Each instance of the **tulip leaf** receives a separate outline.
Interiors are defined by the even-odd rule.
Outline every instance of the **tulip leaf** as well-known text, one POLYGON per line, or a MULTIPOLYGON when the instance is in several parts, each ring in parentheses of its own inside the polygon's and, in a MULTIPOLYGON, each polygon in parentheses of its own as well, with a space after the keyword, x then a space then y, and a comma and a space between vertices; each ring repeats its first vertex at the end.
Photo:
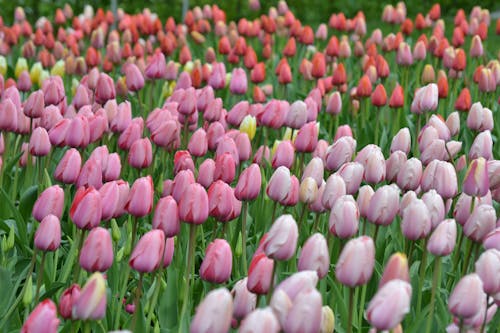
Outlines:
POLYGON ((14 291, 12 284, 12 272, 4 268, 0 267, 0 281, 2 281, 2 286, 0 289, 0 309, 4 309, 0 313, 0 317, 4 316, 4 312, 8 309, 10 299, 14 291))
POLYGON ((34 204, 37 198, 38 187, 37 185, 33 185, 28 188, 21 196, 19 206, 19 211, 22 216, 24 220, 28 220, 31 215, 34 204))
POLYGON ((29 244, 28 240, 28 236, 27 227, 24 219, 17 208, 15 207, 14 203, 10 200, 8 195, 3 188, 0 188, 0 201, 3 201, 7 203, 7 205, 10 209, 16 221, 16 223, 18 235, 21 241, 21 244, 25 245, 25 246, 29 244))

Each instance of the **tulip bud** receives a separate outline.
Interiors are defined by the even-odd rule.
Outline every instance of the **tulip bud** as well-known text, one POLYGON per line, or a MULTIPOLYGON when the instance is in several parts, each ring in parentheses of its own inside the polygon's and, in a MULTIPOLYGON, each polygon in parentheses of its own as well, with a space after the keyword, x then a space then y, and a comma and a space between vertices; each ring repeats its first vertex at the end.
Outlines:
POLYGON ((182 196, 178 202, 179 210, 179 216, 181 220, 187 223, 194 224, 201 224, 207 220, 209 212, 209 205, 207 192, 205 190, 200 184, 194 183, 187 186, 182 196))
POLYGON ((298 267, 299 271, 312 270, 316 271, 319 277, 322 278, 326 276, 329 270, 330 260, 327 243, 323 235, 316 233, 311 236, 307 240, 302 248, 300 256, 298 262, 298 267))
POLYGON ((45 190, 40 194, 33 207, 32 213, 34 218, 38 221, 42 221, 45 217, 51 214, 55 215, 59 220, 62 216, 64 204, 64 193, 62 189, 59 185, 53 185, 45 190))
POLYGON ((103 272, 110 268, 113 262, 113 249, 111 236, 108 230, 100 227, 97 227, 91 230, 84 243, 80 252, 80 256, 79 263, 82 268, 89 272, 93 272, 98 271, 103 272))
POLYGON ((255 309, 256 305, 257 296, 249 291, 247 288, 247 284, 248 278, 243 279, 238 281, 234 286, 231 292, 233 299, 234 305, 233 314, 233 318, 240 320, 244 318, 251 312, 255 309))
POLYGON ((266 189, 266 193, 272 200, 277 201, 281 201, 285 199, 290 190, 291 186, 291 178, 289 169, 283 166, 279 166, 276 170, 271 177, 269 181, 266 189))
POLYGON ((147 176, 135 180, 129 193, 125 208, 130 214, 136 217, 143 217, 149 214, 152 208, 154 191, 153 184, 151 176, 147 176))
POLYGON ((204 280, 213 283, 221 283, 226 282, 230 278, 232 266, 232 254, 230 245, 223 239, 216 239, 207 246, 205 257, 200 267, 200 277, 204 280))
POLYGON ((379 283, 379 289, 389 282, 393 280, 401 280, 410 283, 409 271, 408 262, 406 255, 398 252, 392 255, 387 262, 380 280, 379 283))
POLYGON ((369 221, 376 224, 383 225, 387 225, 391 224, 395 217, 398 211, 399 201, 399 194, 397 189, 388 185, 386 185, 381 187, 375 192, 370 201, 367 217, 369 221))
POLYGON ((359 212, 356 201, 354 199, 351 195, 343 195, 337 199, 331 211, 329 221, 329 231, 334 235, 340 238, 344 239, 349 238, 353 236, 357 233, 359 225, 359 212))
POLYGON ((37 305, 33 311, 30 314, 24 323, 21 329, 20 333, 57 333, 60 321, 57 317, 57 310, 56 306, 53 301, 49 299, 45 299, 37 305))
POLYGON ((315 289, 309 289, 298 294, 295 298, 286 316, 286 320, 282 325, 285 332, 296 333, 302 332, 309 333, 318 332, 321 326, 322 304, 321 294, 315 289))
POLYGON ((280 332, 280 324, 276 316, 273 312, 271 308, 265 308, 261 309, 257 309, 249 313, 241 323, 238 332, 243 333, 252 333, 263 332, 276 333, 280 332))
POLYGON ((462 277, 451 293, 448 302, 448 308, 453 315, 462 319, 472 317, 479 312, 482 305, 482 300, 484 299, 483 284, 479 276, 475 273, 462 277))
POLYGON ((88 278, 87 282, 81 290, 80 295, 73 305, 72 314, 72 318, 82 320, 97 320, 101 319, 105 316, 106 308, 106 285, 105 280, 102 274, 98 272, 96 272, 88 278))
POLYGON ((267 237, 263 244, 263 247, 266 255, 275 260, 289 260, 295 253, 298 237, 298 229, 295 219, 290 215, 282 215, 273 223, 267 235, 267 237))
POLYGON ((485 237, 488 233, 495 229, 497 217, 495 209, 491 205, 487 204, 481 204, 478 206, 474 207, 474 210, 465 223, 463 227, 463 231, 466 236, 475 242, 481 243, 485 237))
POLYGON ((59 219, 55 215, 49 214, 42 220, 35 234, 34 240, 34 244, 37 249, 44 251, 55 251, 59 247, 61 240, 61 229, 59 219))
POLYGON ((79 297, 81 292, 80 288, 77 284, 73 284, 62 293, 60 297, 59 302, 58 309, 61 316, 66 319, 72 319, 72 310, 73 306, 76 302, 79 297))
POLYGON ((69 215, 78 228, 83 229, 91 229, 97 227, 101 221, 102 213, 102 203, 100 193, 93 187, 91 186, 87 188, 81 186, 76 193, 70 209, 69 215))
POLYGON ((233 310, 233 301, 230 292, 224 288, 219 288, 208 293, 198 306, 190 327, 190 333, 203 333, 216 332, 225 333, 229 332, 233 310))
POLYGON ((165 246, 165 236, 162 230, 155 229, 148 232, 140 238, 131 255, 129 262, 130 267, 141 273, 150 273, 161 267, 165 246))
POLYGON ((375 249, 373 240, 367 236, 361 236, 361 237, 349 240, 342 250, 336 266, 335 273, 336 278, 343 284, 352 288, 361 285, 366 284, 371 278, 373 272, 375 257, 375 249))
POLYGON ((483 283, 483 288, 484 292, 490 295, 497 294, 500 290, 500 281, 498 277, 500 273, 500 251, 493 249, 489 249, 481 254, 481 255, 475 264, 475 270, 481 279, 483 283))

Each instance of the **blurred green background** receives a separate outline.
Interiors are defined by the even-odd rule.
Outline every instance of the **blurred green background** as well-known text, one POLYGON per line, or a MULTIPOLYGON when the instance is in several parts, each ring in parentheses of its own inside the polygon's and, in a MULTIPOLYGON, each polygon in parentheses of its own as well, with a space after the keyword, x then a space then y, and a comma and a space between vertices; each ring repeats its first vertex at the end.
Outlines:
MULTIPOLYGON (((384 5, 391 3, 395 5, 397 1, 352 0, 336 1, 314 0, 287 0, 289 6, 297 17, 308 24, 315 25, 321 22, 328 22, 331 13, 343 11, 349 17, 354 15, 358 10, 363 10, 368 22, 380 20, 384 5)), ((31 22, 42 16, 52 17, 56 8, 68 3, 73 7, 75 13, 80 13, 85 4, 90 4, 95 8, 99 7, 110 8, 110 0, 71 0, 67 1, 61 0, 52 1, 44 0, 0 0, 1 11, 4 21, 11 24, 15 6, 23 6, 31 22)), ((118 6, 123 8, 126 12, 135 13, 141 11, 145 6, 160 15, 163 22, 169 16, 173 16, 178 20, 182 15, 182 0, 143 0, 139 1, 135 0, 118 1, 118 6)), ((253 18, 266 11, 269 7, 277 5, 278 1, 261 0, 261 13, 251 12, 248 7, 248 0, 189 0, 190 7, 198 5, 217 3, 221 8, 225 10, 229 19, 237 19, 242 17, 253 18)), ((494 0, 471 1, 467 0, 440 0, 442 16, 452 17, 460 7, 469 12, 474 5, 479 5, 492 11, 500 10, 500 1, 494 0)), ((435 1, 421 0, 419 1, 407 1, 408 16, 413 19, 418 12, 426 13, 435 1)))

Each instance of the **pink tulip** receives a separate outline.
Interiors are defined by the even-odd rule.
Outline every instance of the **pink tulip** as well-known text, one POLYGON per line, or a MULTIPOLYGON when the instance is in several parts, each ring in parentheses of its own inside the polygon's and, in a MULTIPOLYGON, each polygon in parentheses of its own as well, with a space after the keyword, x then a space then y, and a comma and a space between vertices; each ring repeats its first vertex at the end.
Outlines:
POLYGON ((164 54, 161 52, 156 52, 151 58, 147 65, 145 69, 145 76, 149 79, 163 79, 166 77, 167 71, 167 67, 164 54))
POLYGON ((474 210, 465 223, 463 227, 463 231, 466 236, 475 242, 481 243, 488 233, 494 230, 496 226, 496 222, 497 218, 495 209, 491 205, 487 204, 481 204, 478 206, 474 207, 474 210))
POLYGON ((240 320, 244 318, 255 309, 256 305, 257 295, 250 292, 247 288, 247 284, 248 278, 245 277, 237 282, 234 286, 231 292, 233 299, 234 304, 233 313, 233 318, 240 320))
POLYGON ((146 176, 135 180, 130 191, 125 208, 130 214, 136 217, 143 217, 147 215, 151 212, 153 201, 154 190, 153 183, 151 176, 146 176))
POLYGON ((273 312, 271 308, 265 308, 261 309, 257 309, 249 313, 241 323, 238 332, 243 333, 256 333, 261 332, 276 333, 280 332, 280 325, 278 320, 273 312))
POLYGON ((226 75, 226 71, 225 66, 223 62, 219 62, 221 63, 216 63, 212 64, 212 71, 209 78, 208 79, 208 84, 214 89, 219 90, 217 89, 222 89, 225 87, 226 75))
POLYGON ((115 99, 116 95, 115 86, 112 78, 108 75, 104 73, 100 73, 98 78, 97 83, 95 90, 95 99, 97 103, 103 105, 109 100, 115 99))
POLYGON ((42 88, 44 95, 45 106, 51 105, 58 105, 65 97, 64 85, 61 77, 57 76, 52 76, 42 82, 42 88))
POLYGON ((319 233, 316 233, 309 237, 302 248, 300 256, 298 262, 298 267, 299 271, 309 270, 313 270, 317 272, 320 279, 326 276, 329 270, 330 262, 330 258, 328 250, 328 246, 326 240, 323 235, 319 233))
POLYGON ((129 262, 131 268, 141 273, 150 273, 158 269, 162 264, 165 246, 165 236, 162 230, 155 229, 148 232, 140 238, 131 255, 129 262))
POLYGON ((152 151, 152 146, 150 141, 148 138, 144 138, 135 141, 131 146, 129 152, 128 158, 128 162, 133 168, 142 169, 146 168, 150 166, 153 160, 152 151))
MULTIPOLYGON (((239 165, 239 161, 240 161, 238 154, 238 150, 235 141, 231 137, 227 135, 223 135, 217 144, 216 153, 216 157, 220 156, 226 153, 229 153, 233 159, 236 165, 239 165)), ((209 142, 209 146, 210 148, 210 144, 209 142)))
POLYGON ((356 202, 359 210, 360 216, 366 218, 368 214, 370 201, 374 194, 375 193, 373 189, 370 185, 364 185, 359 189, 357 198, 356 202))
POLYGON ((248 201, 255 200, 258 196, 260 192, 261 184, 261 174, 259 166, 254 163, 242 171, 238 179, 238 182, 234 190, 235 197, 239 200, 244 201, 248 201))
POLYGON ((118 147, 123 150, 129 150, 134 143, 141 138, 144 126, 142 118, 134 118, 128 126, 120 135, 118 141, 118 147))
POLYGON ((283 166, 279 166, 275 171, 269 180, 268 185, 266 189, 266 194, 274 201, 281 201, 285 199, 289 192, 291 188, 291 178, 289 169, 283 166))
POLYGON ((451 198, 455 196, 458 190, 457 179, 456 171, 451 163, 446 162, 437 160, 434 160, 428 164, 423 173, 421 183, 421 187, 422 191, 426 192, 432 189, 434 189, 445 199, 451 198))
POLYGON ((204 156, 206 153, 208 149, 208 144, 205 131, 203 128, 199 128, 199 129, 195 131, 191 137, 188 145, 188 149, 191 155, 198 157, 204 156))
POLYGON ((64 206, 64 192, 62 188, 58 185, 53 185, 42 192, 37 199, 33 207, 32 214, 34 218, 38 221, 42 221, 45 217, 51 214, 55 216, 60 219, 62 215, 64 206))
POLYGON ((283 166, 289 169, 292 168, 295 158, 294 147, 290 141, 286 140, 279 143, 273 156, 272 161, 272 167, 276 169, 277 168, 283 166))
POLYGON ((131 105, 129 101, 124 101, 118 105, 116 116, 110 120, 110 130, 116 133, 120 133, 124 131, 128 127, 132 121, 132 116, 131 105))
POLYGON ((490 295, 497 294, 500 290, 500 282, 498 278, 500 271, 500 252, 496 249, 490 249, 483 252, 475 264, 475 270, 481 279, 483 283, 483 288, 484 292, 490 295))
POLYGON ((157 202, 153 218, 152 225, 154 229, 160 229, 164 231, 166 237, 174 237, 179 233, 180 229, 180 223, 179 216, 178 207, 177 203, 172 196, 167 196, 162 198, 157 202))
POLYGON ((379 330, 392 330, 402 321, 404 317, 410 310, 410 306, 412 291, 411 285, 405 281, 397 279, 390 281, 382 286, 377 292, 370 302, 366 312, 366 317, 369 323, 379 330))
POLYGON ((267 127, 275 129, 282 127, 287 117, 288 109, 289 111, 289 106, 288 102, 284 101, 274 100, 270 100, 265 106, 263 112, 257 115, 257 119, 260 124, 267 127))
POLYGON ((291 104, 290 108, 288 112, 287 117, 285 122, 286 126, 295 129, 300 129, 307 121, 307 105, 302 101, 298 100, 291 104))
POLYGON ((398 252, 392 255, 389 259, 386 264, 382 275, 379 282, 379 289, 390 281, 395 280, 402 280, 410 283, 409 271, 408 262, 406 255, 398 252))
POLYGON ((101 223, 102 209, 102 201, 99 192, 91 186, 89 187, 80 187, 76 193, 71 206, 69 214, 72 220, 79 229, 91 229, 96 227, 101 223))
POLYGON ((309 122, 301 127, 298 132, 294 142, 294 146, 297 152, 308 153, 312 152, 316 147, 318 140, 319 128, 316 122, 309 122))
POLYGON ((233 94, 242 95, 246 94, 248 82, 247 84, 247 78, 245 70, 241 68, 237 68, 233 69, 231 80, 229 85, 230 89, 230 92, 233 94))
POLYGON ((52 300, 47 299, 40 302, 30 314, 24 323, 21 329, 20 333, 57 333, 60 321, 57 317, 57 310, 56 306, 52 300))
POLYGON ((233 301, 230 292, 224 288, 219 288, 208 293, 198 306, 190 327, 190 333, 205 333, 216 332, 225 333, 229 332, 233 310, 233 301))
POLYGON ((126 66, 125 70, 127 89, 130 91, 134 92, 138 91, 143 88, 145 83, 143 75, 138 67, 134 64, 131 63, 126 66))
POLYGON ((399 187, 403 190, 415 190, 419 187, 422 175, 422 163, 416 158, 411 158, 403 164, 398 174, 397 179, 397 183, 399 187))
POLYGON ((0 104, 0 130, 5 131, 10 131, 12 132, 18 130, 18 112, 14 103, 9 99, 4 99, 0 104))
POLYGON ((283 324, 283 328, 285 332, 296 333, 308 333, 319 332, 321 324, 322 306, 322 301, 321 294, 315 289, 309 289, 298 294, 294 300, 292 305, 287 314, 285 322, 283 324))
POLYGON ((116 181, 106 182, 99 190, 99 193, 101 197, 102 207, 102 214, 101 219, 105 221, 111 219, 115 214, 119 201, 119 187, 116 181))
POLYGON ((38 127, 33 130, 30 138, 29 147, 30 154, 34 156, 45 156, 49 154, 51 147, 51 145, 47 131, 43 127, 38 127))
POLYGON ((98 189, 103 185, 102 178, 102 163, 98 160, 93 158, 89 158, 85 163, 81 169, 76 183, 77 188, 85 186, 91 186, 98 189))
POLYGON ((342 109, 342 101, 340 93, 337 90, 330 95, 326 108, 326 112, 331 114, 333 115, 339 115, 342 109))
POLYGON ((89 144, 90 140, 90 132, 89 123, 87 118, 83 116, 77 116, 73 118, 69 124, 66 132, 65 143, 67 145, 74 148, 85 148, 89 144))
POLYGON ((102 273, 96 272, 89 277, 85 285, 80 291, 80 295, 73 305, 72 314, 72 318, 82 320, 99 320, 105 317, 106 311, 107 296, 106 293, 106 283, 102 273))
POLYGON ((261 252, 255 254, 251 261, 248 272, 247 288, 250 292, 261 295, 268 292, 272 282, 273 276, 274 261, 266 256, 265 252, 261 252))
POLYGON ((68 319, 72 319, 72 310, 73 306, 80 295, 80 288, 77 284, 73 284, 62 293, 60 297, 58 307, 59 313, 63 318, 68 319))
POLYGON ((386 180, 390 182, 395 182, 400 173, 400 171, 403 166, 406 162, 407 161, 407 157, 405 153, 399 150, 395 151, 395 153, 394 151, 386 161, 385 166, 386 164, 386 180))
POLYGON ((483 245, 485 249, 495 249, 500 250, 500 226, 495 229, 487 234, 483 240, 483 245))
POLYGON ((34 244, 37 249, 44 251, 54 251, 60 246, 61 238, 61 229, 60 222, 58 217, 51 214, 49 214, 42 220, 35 234, 34 240, 34 244))
POLYGON ((348 136, 343 136, 334 142, 327 150, 325 156, 325 165, 326 169, 335 171, 339 169, 343 164, 351 161, 355 151, 356 147, 356 141, 352 137, 348 136))
POLYGON ((229 184, 234 180, 236 172, 236 162, 231 154, 227 152, 221 154, 217 154, 215 161, 214 180, 221 180, 229 184))
POLYGON ((315 288, 318 282, 318 276, 316 271, 309 270, 307 271, 301 271, 293 274, 278 284, 275 289, 270 303, 272 307, 276 310, 275 303, 281 303, 284 297, 279 292, 283 292, 291 302, 294 302, 298 295, 302 293, 315 288))
POLYGON ((342 177, 346 185, 346 193, 353 195, 357 192, 360 186, 363 176, 364 172, 364 168, 362 164, 357 162, 348 162, 341 166, 341 167, 337 172, 338 175, 342 177))
POLYGON ((401 224, 402 234, 408 239, 413 241, 427 237, 431 230, 431 219, 427 207, 423 201, 419 199, 415 199, 407 206, 406 206, 402 212, 402 217, 401 224))
POLYGON ((82 268, 89 272, 93 272, 97 271, 104 272, 110 268, 113 262, 113 248, 111 236, 108 230, 100 227, 96 227, 90 231, 81 249, 79 263, 82 268))
POLYGON ((226 222, 230 221, 234 217, 234 213, 237 209, 237 200, 234 195, 234 190, 227 184, 220 180, 212 183, 208 190, 209 210, 209 215, 213 217, 217 220, 222 222, 226 222))
POLYGON ((209 188, 212 183, 214 180, 215 166, 215 162, 213 159, 207 158, 200 164, 198 172, 198 177, 196 181, 200 184, 205 188, 209 188))
POLYGON ((448 304, 448 308, 453 315, 463 319, 472 317, 479 312, 482 305, 482 300, 484 299, 483 284, 479 276, 475 273, 462 277, 449 296, 448 304))
POLYGON ((435 190, 431 190, 431 191, 424 193, 422 197, 423 201, 427 207, 431 219, 432 229, 434 229, 439 223, 445 219, 446 209, 445 204, 442 198, 435 190))
POLYGON ((470 159, 477 159, 482 157, 487 160, 491 160, 493 157, 493 142, 490 131, 486 130, 478 134, 474 140, 469 150, 468 157, 470 159))
POLYGON ((221 283, 225 282, 230 278, 232 266, 232 255, 231 248, 227 241, 223 239, 216 239, 208 245, 206 251, 205 256, 200 267, 200 277, 204 280, 213 283, 221 283))
POLYGON ((409 153, 411 146, 411 138, 410 134, 409 129, 405 127, 399 130, 392 140, 390 152, 392 153, 399 150, 407 154, 409 153))
POLYGON ((438 88, 436 84, 432 83, 420 88, 416 91, 415 96, 411 105, 411 111, 414 113, 420 114, 431 111, 435 111, 437 109, 438 101, 438 88))
POLYGON ((486 130, 493 131, 493 115, 491 110, 482 106, 480 102, 475 102, 471 107, 467 116, 467 127, 472 130, 481 132, 486 130))
POLYGON ((481 197, 485 195, 488 191, 489 187, 488 168, 487 169, 488 164, 484 158, 481 157, 472 161, 466 173, 463 185, 463 192, 471 196, 477 196, 481 197))
POLYGON ((172 236, 171 238, 167 238, 165 244, 165 248, 163 256, 162 266, 163 268, 167 268, 171 263, 172 262, 175 248, 175 240, 172 236))
POLYGON ((263 245, 266 255, 275 260, 289 260, 295 253, 298 237, 298 229, 295 219, 290 215, 282 215, 273 223, 267 235, 267 237, 263 245))
POLYGON ((330 215, 329 222, 329 231, 334 235, 338 237, 343 239, 352 237, 357 233, 359 224, 359 211, 356 202, 352 196, 348 195, 344 195, 339 197, 332 208, 330 215))
POLYGON ((109 181, 118 180, 120 176, 121 170, 121 164, 120 155, 117 153, 112 153, 107 156, 106 167, 102 169, 103 176, 103 180, 109 182, 109 181))
POLYGON ((42 90, 37 90, 29 95, 28 99, 27 99, 23 108, 23 111, 25 115, 31 118, 39 118, 41 117, 44 110, 44 94, 42 90))
POLYGON ((367 217, 370 222, 381 225, 388 225, 392 223, 398 211, 399 201, 399 197, 398 190, 388 185, 384 185, 377 190, 372 197, 369 204, 367 217))
POLYGON ((350 287, 354 287, 365 284, 370 280, 373 272, 375 257, 374 241, 369 236, 361 236, 361 237, 349 240, 342 250, 336 266, 335 273, 336 278, 343 284, 350 287))
POLYGON ((296 176, 292 174, 291 179, 291 185, 290 190, 285 198, 279 202, 281 205, 291 207, 291 206, 295 206, 298 202, 299 200, 299 196, 300 184, 296 176))
POLYGON ((91 103, 91 95, 92 93, 89 88, 82 84, 81 84, 77 87, 74 97, 73 95, 72 106, 73 104, 78 111, 81 108, 86 105, 90 105, 91 103))
POLYGON ((195 183, 187 186, 182 196, 178 202, 179 210, 179 216, 181 220, 187 223, 194 224, 202 224, 207 220, 209 212, 209 205, 207 192, 205 190, 200 184, 195 183))

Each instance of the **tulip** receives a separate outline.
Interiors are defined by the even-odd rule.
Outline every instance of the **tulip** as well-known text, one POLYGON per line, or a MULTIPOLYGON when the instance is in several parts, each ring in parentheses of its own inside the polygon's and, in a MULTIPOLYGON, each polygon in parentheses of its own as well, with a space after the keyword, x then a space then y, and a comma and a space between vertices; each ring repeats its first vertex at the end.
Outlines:
POLYGON ((493 249, 489 249, 481 254, 481 255, 475 264, 475 270, 478 275, 481 279, 483 283, 483 288, 484 292, 490 295, 497 294, 500 290, 500 282, 497 277, 500 272, 500 251, 493 249))
POLYGON ((316 147, 318 140, 319 128, 316 122, 309 122, 301 127, 298 132, 294 142, 294 146, 297 152, 308 153, 312 152, 316 147))
POLYGON ((298 100, 291 104, 287 116, 285 123, 288 127, 295 129, 301 128, 307 121, 307 104, 302 101, 298 100))
POLYGON ((97 84, 95 88, 95 99, 98 104, 104 105, 107 101, 115 98, 116 96, 115 86, 112 78, 104 73, 100 73, 98 77, 97 84))
POLYGON ((302 248, 298 262, 298 267, 299 271, 315 270, 320 278, 324 278, 327 274, 329 270, 330 261, 330 257, 328 252, 328 248, 326 240, 323 235, 316 233, 309 237, 302 248))
POLYGON ((238 179, 238 182, 234 190, 235 197, 239 200, 244 201, 248 201, 255 200, 258 196, 260 192, 261 184, 261 174, 259 166, 254 163, 242 171, 238 179))
POLYGON ((340 93, 337 90, 330 95, 326 108, 326 112, 331 114, 333 115, 339 115, 342 109, 342 101, 340 93))
POLYGON ((486 130, 478 134, 474 140, 469 150, 468 155, 469 159, 477 159, 482 157, 487 160, 491 160, 493 158, 493 154, 492 150, 493 146, 493 142, 490 131, 486 130))
POLYGON ((44 95, 42 90, 37 90, 29 95, 28 99, 27 99, 23 108, 23 111, 26 116, 33 118, 39 118, 41 117, 44 110, 44 95))
POLYGON ((84 243, 80 252, 80 258, 79 260, 80 266, 89 272, 94 272, 98 271, 103 272, 110 268, 113 262, 113 249, 111 236, 108 230, 100 227, 96 227, 90 231, 84 243))
POLYGON ((370 222, 380 225, 387 225, 391 224, 395 217, 398 211, 399 195, 398 190, 388 185, 386 185, 379 188, 374 194, 371 199, 369 204, 367 217, 370 222))
POLYGON ((291 178, 289 169, 283 166, 279 166, 275 171, 271 177, 268 183, 266 190, 266 194, 274 201, 281 201, 285 199, 290 190, 291 186, 291 178))
POLYGON ((225 152, 225 153, 217 155, 215 162, 214 176, 214 180, 221 180, 229 184, 234 180, 236 171, 236 162, 233 157, 229 152, 225 152))
POLYGON ((226 281, 230 278, 232 266, 232 254, 230 245, 223 239, 216 239, 208 245, 206 251, 205 256, 200 267, 200 277, 204 280, 213 283, 222 283, 226 281))
POLYGON ((431 229, 431 222, 430 215, 428 211, 427 207, 423 201, 418 199, 414 199, 409 205, 405 207, 402 213, 401 227, 403 235, 408 239, 414 241, 419 239, 424 238, 430 233, 431 229))
POLYGON ((400 129, 396 135, 394 137, 392 141, 390 150, 391 152, 392 153, 399 150, 407 154, 409 153, 411 146, 411 138, 409 130, 406 126, 405 128, 400 129))
POLYGON ((208 217, 209 211, 209 205, 207 192, 205 190, 200 184, 195 183, 187 185, 187 186, 182 196, 178 202, 179 212, 179 216, 181 220, 187 223, 194 224, 201 224, 205 222, 208 217))
MULTIPOLYGON (((271 299, 270 303, 274 310, 278 312, 275 305, 281 303, 287 299, 291 302, 295 301, 296 297, 302 293, 315 288, 318 282, 318 276, 316 272, 310 270, 308 271, 301 271, 293 274, 289 277, 282 281, 276 288, 271 299)), ((281 322, 281 316, 279 316, 281 322)))
POLYGON ((482 300, 484 299, 483 284, 479 276, 475 273, 462 277, 451 293, 448 302, 448 308, 453 315, 463 319, 472 317, 479 312, 482 305, 482 300))
POLYGON ((256 131, 256 119, 254 116, 250 115, 246 115, 241 122, 239 126, 239 131, 247 134, 249 139, 251 140, 254 138, 256 131))
POLYGON ((392 93, 389 102, 389 106, 392 108, 400 108, 404 106, 404 92, 402 87, 398 84, 397 84, 392 93))
POLYGON ((204 156, 206 153, 208 149, 208 144, 205 130, 202 128, 200 128, 194 132, 189 141, 188 145, 188 149, 191 155, 198 157, 204 156))
POLYGON ((480 102, 477 102, 472 105, 469 111, 467 118, 467 127, 473 130, 481 132, 487 130, 491 131, 493 128, 493 118, 492 111, 487 108, 483 108, 480 102))
POLYGON ((280 332, 280 326, 279 322, 271 308, 264 308, 262 309, 257 309, 249 313, 241 323, 238 332, 241 333, 252 333, 263 332, 276 333, 280 332))
POLYGON ((128 158, 128 162, 133 168, 142 169, 146 168, 150 166, 153 160, 152 149, 151 141, 147 138, 143 138, 135 141, 131 146, 129 152, 128 158))
POLYGON ((486 195, 488 191, 489 187, 488 169, 487 167, 488 165, 485 159, 481 157, 472 161, 468 169, 464 180, 463 187, 463 192, 471 196, 476 196, 481 197, 486 195))
POLYGON ((387 262, 380 280, 379 283, 379 289, 389 282, 395 280, 401 280, 410 283, 409 271, 408 262, 406 255, 398 252, 392 255, 387 262))
POLYGON ((256 306, 257 296, 249 291, 247 288, 247 284, 248 278, 243 279, 238 281, 234 286, 231 292, 233 299, 234 304, 233 313, 233 318, 240 320, 244 318, 255 309, 256 306))
POLYGON ((73 284, 62 293, 60 297, 59 302, 58 309, 61 316, 66 319, 72 319, 72 308, 76 301, 79 297, 81 292, 80 288, 77 284, 73 284))
POLYGON ((392 330, 402 321, 404 317, 410 310, 410 306, 412 291, 412 287, 408 282, 397 279, 389 281, 380 288, 370 302, 366 313, 366 317, 369 323, 379 330, 392 330))
POLYGON ((219 288, 208 293, 198 306, 190 327, 190 333, 204 333, 217 332, 224 333, 229 332, 233 310, 233 301, 230 292, 224 288, 219 288))
POLYGON ((428 164, 423 173, 421 183, 421 189, 426 192, 434 188, 442 197, 446 199, 454 197, 458 191, 457 178, 456 172, 452 164, 444 161, 433 160, 428 164))
POLYGON ((436 84, 432 83, 417 90, 413 101, 411 107, 411 111, 414 113, 421 114, 429 111, 433 111, 437 109, 438 101, 438 88, 436 84))
POLYGON ((333 206, 331 210, 329 221, 329 231, 334 235, 338 237, 343 239, 352 237, 357 233, 359 224, 359 212, 356 201, 354 199, 351 195, 343 195, 338 198, 333 206))
POLYGON ((174 237, 179 233, 180 229, 180 224, 178 208, 177 202, 173 198, 172 196, 167 196, 162 198, 157 202, 153 218, 152 225, 154 229, 159 229, 164 231, 166 237, 174 237))
POLYGON ((352 288, 361 285, 366 284, 371 278, 373 272, 375 257, 375 249, 373 240, 367 236, 361 236, 361 237, 349 240, 342 250, 335 269, 335 276, 341 283, 352 288))
POLYGON ((54 251, 60 246, 61 238, 61 231, 60 222, 58 217, 50 214, 43 218, 35 234, 34 240, 34 244, 37 249, 44 251, 54 251))
POLYGON ((166 77, 167 71, 167 67, 164 54, 161 52, 156 52, 152 57, 145 70, 145 76, 149 79, 162 79, 166 77))
POLYGON ((282 215, 273 223, 267 235, 267 237, 263 244, 264 251, 266 255, 273 259, 282 261, 290 259, 295 253, 298 237, 298 230, 297 223, 291 215, 282 215))
POLYGON ((289 169, 293 166, 295 155, 294 151, 294 147, 290 141, 286 140, 287 141, 282 141, 277 144, 271 163, 273 168, 285 167, 289 169))
POLYGON ((315 289, 309 289, 298 294, 294 300, 286 316, 286 320, 283 324, 283 328, 285 332, 295 333, 302 332, 307 333, 318 332, 321 324, 322 306, 321 294, 315 289))
POLYGON ((125 209, 132 215, 136 217, 143 217, 149 214, 151 211, 153 203, 153 197, 154 193, 153 182, 151 176, 145 176, 147 177, 142 177, 135 180, 130 191, 125 207, 125 209))
POLYGON ((93 158, 89 158, 85 163, 80 171, 80 173, 76 182, 76 187, 91 186, 95 188, 98 189, 103 186, 102 177, 102 163, 98 160, 93 158))
POLYGON ((495 249, 500 250, 500 244, 498 241, 500 233, 500 228, 498 227, 492 231, 488 234, 486 236, 483 241, 483 246, 487 249, 495 249))
POLYGON ((32 214, 34 218, 38 221, 42 221, 45 217, 51 214, 55 216, 60 219, 62 216, 64 205, 64 192, 62 188, 58 185, 53 185, 42 192, 37 199, 33 207, 32 214))
POLYGON ((101 221, 102 213, 102 203, 100 194, 94 187, 90 186, 91 187, 80 187, 76 193, 70 209, 69 215, 78 228, 83 229, 91 229, 97 227, 101 221))
POLYGON ((102 274, 98 272, 96 272, 89 277, 85 285, 81 290, 80 295, 73 305, 72 314, 72 318, 82 320, 97 320, 101 319, 105 316, 106 308, 106 285, 105 280, 102 274))
POLYGON ((248 272, 247 288, 250 292, 261 295, 267 293, 272 283, 273 277, 273 271, 275 263, 272 259, 268 258, 264 252, 260 252, 255 254, 251 261, 248 272))
POLYGON ((364 171, 363 165, 357 162, 350 162, 343 165, 337 172, 338 175, 342 177, 345 183, 346 187, 346 193, 351 195, 355 194, 358 190, 362 180, 364 171))
POLYGON ((134 92, 138 91, 143 88, 144 84, 144 78, 141 72, 138 67, 134 64, 131 63, 126 66, 125 72, 126 74, 126 79, 127 89, 130 91, 134 92))
POLYGON ((46 299, 37 305, 27 318, 22 327, 20 333, 57 333, 60 321, 57 317, 57 310, 56 306, 52 300, 46 299))
POLYGON ((239 95, 243 95, 246 93, 247 89, 247 79, 245 71, 241 68, 236 68, 234 69, 233 70, 232 75, 230 83, 230 89, 231 93, 239 95))
POLYGON ((129 262, 131 268, 141 273, 150 273, 159 268, 162 264, 165 246, 165 236, 162 230, 155 229, 148 232, 140 238, 131 255, 129 262))
POLYGON ((335 141, 332 146, 328 147, 325 157, 325 167, 329 170, 337 170, 345 163, 350 162, 355 151, 356 147, 356 141, 352 137, 344 136, 335 141))
POLYGON ((475 242, 481 243, 488 233, 495 229, 497 219, 495 209, 491 205, 487 204, 481 204, 475 207, 471 214, 465 223, 463 227, 463 231, 466 236, 475 242))

